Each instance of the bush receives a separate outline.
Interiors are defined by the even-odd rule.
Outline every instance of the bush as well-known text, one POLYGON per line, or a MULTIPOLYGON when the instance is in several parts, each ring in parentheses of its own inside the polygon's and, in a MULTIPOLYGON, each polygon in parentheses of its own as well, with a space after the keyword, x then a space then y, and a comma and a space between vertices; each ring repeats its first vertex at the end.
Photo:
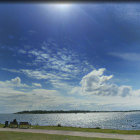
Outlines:
POLYGON ((102 129, 99 127, 95 127, 95 129, 102 129))
POLYGON ((61 124, 56 125, 59 127, 61 127, 61 124))

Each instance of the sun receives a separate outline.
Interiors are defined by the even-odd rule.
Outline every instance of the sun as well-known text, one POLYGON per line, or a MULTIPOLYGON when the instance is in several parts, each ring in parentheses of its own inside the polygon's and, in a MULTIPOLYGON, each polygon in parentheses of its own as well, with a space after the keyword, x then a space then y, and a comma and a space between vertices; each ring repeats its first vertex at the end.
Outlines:
POLYGON ((72 5, 68 3, 56 3, 53 5, 56 9, 65 10, 70 9, 68 8, 72 5))

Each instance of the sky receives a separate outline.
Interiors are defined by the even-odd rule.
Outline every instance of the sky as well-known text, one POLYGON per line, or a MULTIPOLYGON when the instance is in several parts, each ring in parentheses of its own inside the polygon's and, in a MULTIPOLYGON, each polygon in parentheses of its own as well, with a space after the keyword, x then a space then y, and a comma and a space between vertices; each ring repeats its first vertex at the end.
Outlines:
POLYGON ((140 3, 95 3, 4 3, 0 3, 0 113, 11 113, 26 110, 96 110, 100 111, 107 110, 135 110, 140 109, 140 24, 140 3))

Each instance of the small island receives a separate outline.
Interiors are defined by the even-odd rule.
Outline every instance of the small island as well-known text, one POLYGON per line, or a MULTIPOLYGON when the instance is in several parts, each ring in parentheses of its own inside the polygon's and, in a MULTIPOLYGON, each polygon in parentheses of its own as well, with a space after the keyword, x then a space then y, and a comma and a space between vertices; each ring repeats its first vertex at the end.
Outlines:
POLYGON ((82 110, 66 110, 68 111, 64 110, 33 110, 31 111, 24 111, 13 113, 16 114, 43 114, 58 113, 98 113, 102 112, 100 113, 109 112, 139 112, 140 110, 135 110, 121 111, 96 111, 82 110))

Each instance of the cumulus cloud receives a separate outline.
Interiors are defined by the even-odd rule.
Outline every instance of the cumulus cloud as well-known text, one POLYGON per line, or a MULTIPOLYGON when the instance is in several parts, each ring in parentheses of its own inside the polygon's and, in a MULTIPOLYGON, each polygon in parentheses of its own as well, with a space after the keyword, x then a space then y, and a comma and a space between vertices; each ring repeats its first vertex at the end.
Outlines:
POLYGON ((16 77, 10 80, 4 81, 0 81, 0 87, 6 87, 4 88, 9 87, 28 87, 28 85, 24 84, 21 83, 21 81, 20 77, 16 77))
POLYGON ((11 83, 12 83, 16 85, 20 85, 21 83, 21 79, 19 77, 15 77, 17 78, 11 79, 11 83))
POLYGON ((106 69, 101 68, 103 69, 95 70, 94 70, 82 78, 81 82, 80 83, 82 86, 82 90, 86 92, 92 92, 96 90, 97 90, 105 85, 107 81, 108 81, 114 76, 112 75, 108 76, 104 76, 103 73, 105 70, 106 69))
POLYGON ((131 90, 133 89, 129 86, 128 86, 122 85, 124 86, 120 86, 119 89, 119 93, 122 97, 123 96, 131 95, 133 91, 131 90))
POLYGON ((113 75, 109 75, 109 76, 104 75, 105 68, 101 68, 97 70, 94 70, 83 77, 80 83, 82 85, 78 87, 74 87, 71 91, 71 93, 79 93, 85 95, 92 95, 109 96, 120 96, 124 97, 129 95, 130 97, 134 91, 135 90, 132 90, 131 86, 127 86, 125 85, 119 86, 111 82, 111 80, 113 77, 113 75))

